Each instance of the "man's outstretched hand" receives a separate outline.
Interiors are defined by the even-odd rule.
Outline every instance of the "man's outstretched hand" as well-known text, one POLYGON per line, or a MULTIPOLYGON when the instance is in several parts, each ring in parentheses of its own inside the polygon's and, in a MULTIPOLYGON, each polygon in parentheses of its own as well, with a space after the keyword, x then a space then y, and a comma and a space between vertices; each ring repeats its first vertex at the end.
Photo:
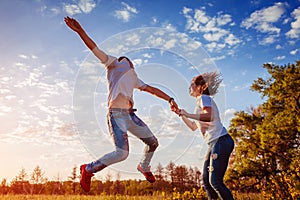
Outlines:
POLYGON ((177 104, 173 99, 170 103, 170 109, 175 113, 180 116, 182 115, 182 110, 185 111, 182 109, 180 109, 177 104))
POLYGON ((71 18, 68 16, 64 18, 64 20, 67 26, 73 30, 73 31, 77 32, 81 30, 82 30, 82 28, 78 21, 73 18, 71 18))
POLYGON ((170 109, 174 112, 179 109, 177 104, 174 100, 173 98, 169 103, 170 103, 170 109))

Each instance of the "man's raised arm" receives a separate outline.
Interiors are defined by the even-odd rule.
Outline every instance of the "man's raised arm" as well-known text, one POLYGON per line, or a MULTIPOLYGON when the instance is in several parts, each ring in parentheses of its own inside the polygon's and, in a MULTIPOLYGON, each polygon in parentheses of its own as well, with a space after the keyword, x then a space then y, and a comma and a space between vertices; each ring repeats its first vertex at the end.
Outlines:
POLYGON ((94 41, 89 37, 85 31, 81 26, 78 21, 73 18, 67 17, 65 17, 64 20, 67 26, 79 35, 82 40, 86 45, 95 55, 102 63, 105 63, 108 59, 108 57, 106 53, 99 49, 94 41))

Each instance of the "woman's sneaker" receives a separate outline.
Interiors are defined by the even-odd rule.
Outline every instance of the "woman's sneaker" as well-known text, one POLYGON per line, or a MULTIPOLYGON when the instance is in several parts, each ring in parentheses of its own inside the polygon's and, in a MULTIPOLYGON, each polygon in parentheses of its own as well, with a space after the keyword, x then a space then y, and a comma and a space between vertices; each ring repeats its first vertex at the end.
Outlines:
POLYGON ((137 170, 141 172, 150 183, 154 183, 155 182, 155 178, 151 171, 150 170, 150 165, 147 169, 143 169, 140 164, 137 166, 137 170))
POLYGON ((81 178, 80 179, 80 184, 83 190, 87 192, 91 191, 90 190, 91 178, 95 175, 92 173, 90 173, 86 171, 86 164, 82 165, 80 167, 81 178))

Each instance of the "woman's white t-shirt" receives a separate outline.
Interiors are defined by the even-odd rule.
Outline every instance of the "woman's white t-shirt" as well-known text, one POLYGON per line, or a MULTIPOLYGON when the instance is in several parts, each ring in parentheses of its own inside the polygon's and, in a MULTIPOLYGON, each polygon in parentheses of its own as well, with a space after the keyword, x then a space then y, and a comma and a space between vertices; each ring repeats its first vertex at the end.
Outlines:
POLYGON ((209 144, 217 139, 222 136, 228 134, 222 123, 220 119, 219 111, 215 102, 210 96, 206 95, 202 95, 197 97, 196 103, 195 114, 199 114, 203 113, 204 108, 209 107, 211 108, 212 114, 212 121, 208 122, 203 121, 195 120, 196 124, 203 136, 206 143, 209 144))

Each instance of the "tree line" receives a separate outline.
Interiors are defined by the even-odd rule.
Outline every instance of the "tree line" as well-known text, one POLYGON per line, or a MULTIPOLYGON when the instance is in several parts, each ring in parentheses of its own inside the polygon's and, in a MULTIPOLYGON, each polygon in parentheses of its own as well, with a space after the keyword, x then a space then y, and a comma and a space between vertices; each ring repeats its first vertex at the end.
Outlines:
MULTIPOLYGON (((176 191, 181 192, 187 191, 195 189, 199 190, 201 187, 201 171, 196 167, 187 167, 184 165, 175 165, 172 161, 164 168, 160 163, 157 167, 154 173, 157 181, 153 184, 143 180, 120 180, 120 175, 114 181, 111 175, 107 174, 104 181, 98 179, 94 177, 92 179, 90 195, 98 195, 102 194, 111 195, 151 195, 163 192, 172 193, 176 187, 176 191)), ((0 187, 0 194, 40 194, 55 195, 78 194, 87 194, 80 188, 79 181, 80 176, 76 165, 72 170, 72 172, 67 181, 55 180, 49 180, 44 176, 45 172, 37 165, 30 175, 26 173, 25 169, 21 169, 18 175, 9 184, 4 178, 2 181, 0 187)))

